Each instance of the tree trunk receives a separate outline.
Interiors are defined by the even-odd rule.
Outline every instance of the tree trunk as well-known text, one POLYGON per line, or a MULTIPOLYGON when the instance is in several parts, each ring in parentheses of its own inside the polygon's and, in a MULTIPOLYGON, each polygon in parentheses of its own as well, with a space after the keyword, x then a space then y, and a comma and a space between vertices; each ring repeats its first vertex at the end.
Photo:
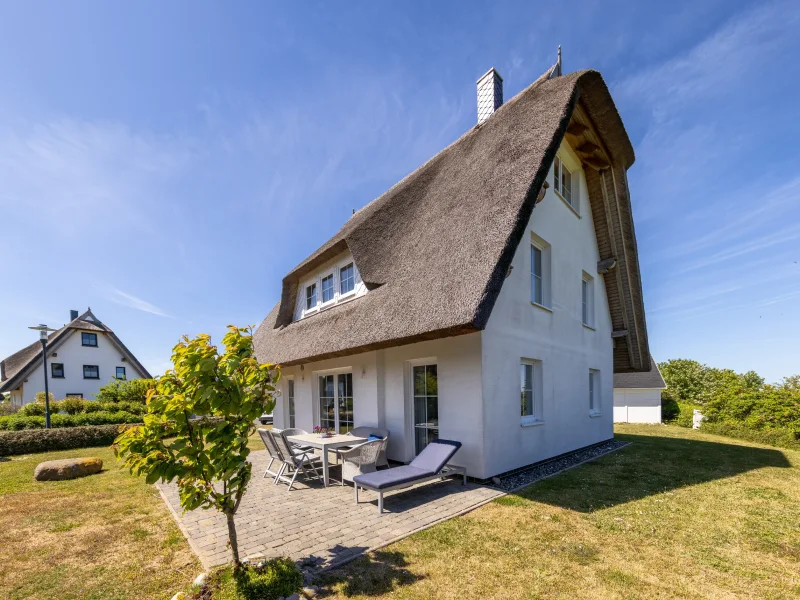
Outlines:
POLYGON ((240 559, 239 555, 237 535, 234 522, 234 513, 226 513, 229 539, 233 556, 233 563, 235 568, 240 565, 240 559))

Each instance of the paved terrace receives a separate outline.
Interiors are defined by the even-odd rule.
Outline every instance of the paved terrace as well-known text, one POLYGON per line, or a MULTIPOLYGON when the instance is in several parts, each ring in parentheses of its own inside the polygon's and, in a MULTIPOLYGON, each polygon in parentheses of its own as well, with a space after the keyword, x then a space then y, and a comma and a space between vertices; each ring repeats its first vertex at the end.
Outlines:
MULTIPOLYGON (((325 488, 315 480, 298 480, 290 493, 286 484, 273 485, 271 477, 261 478, 269 458, 265 451, 250 453, 254 475, 235 517, 241 557, 261 553, 267 557, 288 556, 298 561, 312 561, 317 568, 334 565, 407 536, 415 532, 464 513, 502 495, 503 491, 472 483, 462 486, 460 476, 389 493, 384 498, 384 514, 379 516, 377 509, 377 495, 368 491, 359 491, 359 505, 355 505, 352 485, 341 487, 338 482, 339 468, 331 465, 332 486, 325 488)), ((230 561, 230 552, 227 547, 227 526, 223 515, 215 511, 196 510, 182 515, 176 484, 156 484, 205 569, 230 561)))

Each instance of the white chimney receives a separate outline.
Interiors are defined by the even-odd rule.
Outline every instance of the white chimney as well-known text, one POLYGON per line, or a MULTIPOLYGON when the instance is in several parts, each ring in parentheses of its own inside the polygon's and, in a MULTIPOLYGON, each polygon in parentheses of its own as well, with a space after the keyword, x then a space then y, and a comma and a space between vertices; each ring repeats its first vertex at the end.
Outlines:
POLYGON ((493 66, 488 72, 477 80, 478 125, 489 118, 503 103, 503 79, 493 66))

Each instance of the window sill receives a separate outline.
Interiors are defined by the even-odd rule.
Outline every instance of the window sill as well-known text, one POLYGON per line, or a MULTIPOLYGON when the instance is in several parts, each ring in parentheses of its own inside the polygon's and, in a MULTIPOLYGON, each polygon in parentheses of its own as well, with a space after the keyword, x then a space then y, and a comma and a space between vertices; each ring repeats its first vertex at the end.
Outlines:
POLYGON ((528 427, 544 425, 545 422, 542 420, 538 420, 530 418, 522 417, 521 421, 520 423, 521 427, 528 427))
POLYGON ((577 209, 574 208, 561 194, 561 193, 554 189, 554 193, 580 220, 581 216, 577 209))
POLYGON ((595 418, 603 416, 602 415, 602 413, 597 411, 590 411, 589 413, 589 417, 591 418, 595 418))
POLYGON ((98 346, 99 345, 83 344, 82 343, 82 347, 97 348, 98 346))
POLYGON ((99 377, 84 377, 85 380, 98 380, 101 378, 99 377))
POLYGON ((582 323, 584 328, 588 329, 592 331, 596 331, 595 327, 586 323, 582 323))
POLYGON ((553 312, 552 308, 536 302, 535 301, 531 301, 531 305, 551 313, 553 312))
POLYGON ((64 376, 57 376, 51 375, 50 379, 63 379, 66 377, 64 376))

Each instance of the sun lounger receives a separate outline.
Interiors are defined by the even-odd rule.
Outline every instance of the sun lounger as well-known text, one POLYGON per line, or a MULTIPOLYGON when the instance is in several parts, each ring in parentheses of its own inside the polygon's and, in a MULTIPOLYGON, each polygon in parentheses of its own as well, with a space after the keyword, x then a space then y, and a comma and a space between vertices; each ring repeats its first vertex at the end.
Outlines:
POLYGON ((466 485, 466 468, 447 464, 462 445, 460 442, 447 440, 435 439, 427 445, 419 455, 408 465, 388 469, 354 476, 355 501, 358 505, 358 492, 359 488, 370 490, 378 493, 378 513, 383 514, 383 497, 384 493, 409 487, 424 482, 441 479, 454 474, 463 475, 463 485, 466 485))

